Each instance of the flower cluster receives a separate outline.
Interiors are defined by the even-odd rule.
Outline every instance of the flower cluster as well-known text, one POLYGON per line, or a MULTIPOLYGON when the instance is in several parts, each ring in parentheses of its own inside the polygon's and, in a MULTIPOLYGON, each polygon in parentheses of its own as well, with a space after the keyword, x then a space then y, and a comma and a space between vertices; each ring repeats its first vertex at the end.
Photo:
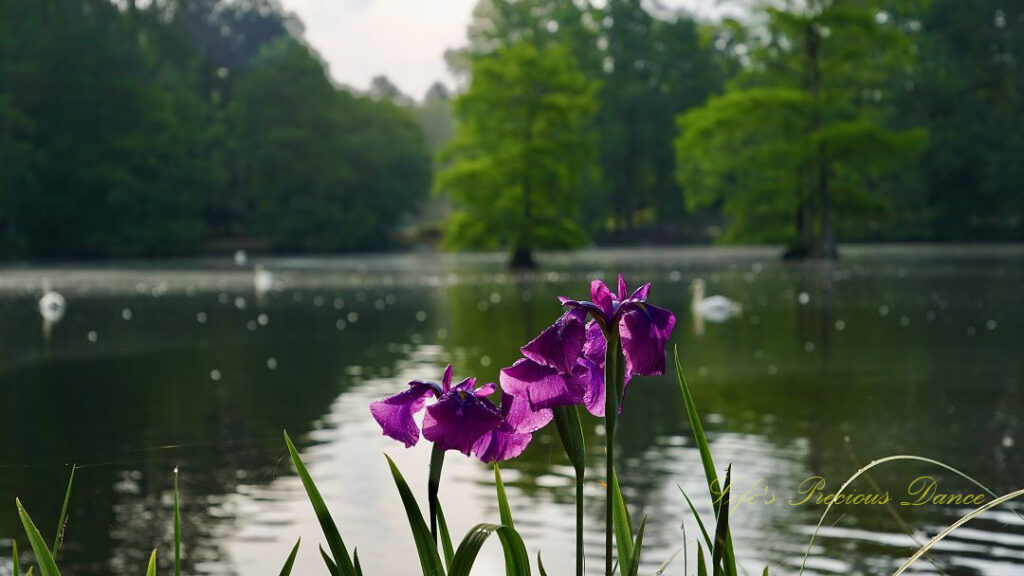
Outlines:
POLYGON ((388 398, 372 403, 369 410, 382 428, 384 434, 411 447, 419 441, 420 431, 414 416, 424 410, 428 398, 432 396, 436 401, 427 408, 422 423, 422 435, 442 450, 457 450, 467 455, 474 454, 484 462, 501 461, 516 457, 524 450, 532 438, 532 433, 546 425, 553 418, 550 410, 533 411, 523 397, 519 399, 503 391, 500 406, 496 406, 487 399, 497 390, 495 384, 489 383, 477 388, 475 378, 467 378, 452 386, 452 365, 447 365, 440 384, 422 381, 411 381, 408 389, 388 398))
POLYGON ((631 293, 620 274, 616 294, 598 279, 591 282, 591 300, 583 301, 560 298, 566 312, 521 349, 523 358, 500 372, 501 402, 497 406, 487 399, 497 391, 494 383, 478 387, 472 377, 452 386, 451 365, 446 370, 441 384, 418 381, 409 382, 409 389, 371 405, 371 412, 386 435, 402 442, 408 447, 417 443, 421 434, 413 416, 424 409, 427 399, 432 396, 436 401, 426 409, 422 427, 422 435, 443 450, 457 450, 467 455, 473 454, 485 462, 507 460, 523 453, 534 433, 553 419, 552 408, 567 405, 584 405, 594 416, 604 416, 606 388, 604 373, 605 358, 609 342, 620 349, 625 362, 625 382, 637 375, 662 375, 665 367, 665 346, 677 321, 673 313, 646 303, 650 284, 644 284, 631 293))

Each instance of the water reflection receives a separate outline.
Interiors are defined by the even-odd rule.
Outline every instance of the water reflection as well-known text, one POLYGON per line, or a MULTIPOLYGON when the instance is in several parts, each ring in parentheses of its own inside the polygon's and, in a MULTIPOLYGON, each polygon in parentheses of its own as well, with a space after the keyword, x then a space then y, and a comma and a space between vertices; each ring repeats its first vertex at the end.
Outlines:
MULTIPOLYGON (((624 270, 632 279, 653 281, 657 304, 677 311, 681 326, 697 323, 688 286, 696 277, 744 306, 741 317, 674 335, 721 467, 732 461, 739 490, 775 491, 776 501, 747 503, 735 510, 737 548, 751 573, 770 561, 774 573, 795 573, 823 506, 787 504, 807 476, 820 475, 835 488, 862 463, 896 452, 938 457, 970 472, 1000 493, 1019 487, 1024 474, 1020 359, 1022 253, 1012 250, 959 254, 948 252, 851 252, 838 264, 799 267, 777 263, 768 251, 594 252, 551 260, 548 272, 508 276, 497 259, 399 256, 374 260, 267 260, 262 271, 272 274, 267 290, 259 290, 260 272, 213 261, 190 262, 160 270, 114 268, 46 271, 68 301, 67 315, 52 328, 48 347, 38 329, 39 270, 12 270, 0 274, 0 383, 12 408, 1 422, 0 469, 0 502, 19 495, 40 524, 57 516, 69 463, 79 463, 64 558, 71 573, 135 573, 155 544, 169 549, 171 469, 181 465, 188 573, 265 573, 281 564, 296 536, 304 536, 297 573, 321 573, 316 523, 285 458, 279 430, 286 427, 297 440, 348 538, 374 574, 407 574, 416 572, 412 541, 381 454, 393 454, 415 487, 425 482, 428 447, 406 450, 381 436, 366 407, 409 379, 435 377, 439 366, 451 360, 456 372, 491 381, 519 356, 518 349, 561 312, 556 295, 583 297, 590 278, 624 270)), ((689 516, 677 482, 707 518, 712 511, 673 377, 640 379, 630 386, 618 439, 622 483, 637 516, 648 514, 648 573, 683 544, 680 522, 689 516)), ((964 512, 964 507, 895 507, 844 506, 837 510, 811 551, 809 573, 877 574, 893 570, 915 547, 902 522, 929 536, 964 512)), ((552 431, 545 431, 505 473, 519 524, 533 553, 542 548, 551 573, 570 572, 572 539, 572 473, 552 431)), ((1024 569, 1024 522, 1007 511, 977 521, 941 546, 933 560, 948 574, 1005 574, 1024 569)), ((488 468, 457 456, 447 461, 441 495, 455 532, 496 516, 488 468)), ((969 488, 956 479, 916 464, 879 468, 871 479, 900 497, 914 476, 931 473, 952 491, 969 488)), ((601 552, 601 465, 588 471, 588 555, 601 552)), ((604 430, 588 417, 585 428, 591 462, 601 463, 604 430)), ((20 533, 14 510, 0 516, 0 537, 20 533)), ((500 552, 489 549, 479 574, 500 574, 500 552)), ((686 520, 691 556, 698 528, 686 520)), ((922 563, 917 573, 938 573, 938 567, 922 563)))

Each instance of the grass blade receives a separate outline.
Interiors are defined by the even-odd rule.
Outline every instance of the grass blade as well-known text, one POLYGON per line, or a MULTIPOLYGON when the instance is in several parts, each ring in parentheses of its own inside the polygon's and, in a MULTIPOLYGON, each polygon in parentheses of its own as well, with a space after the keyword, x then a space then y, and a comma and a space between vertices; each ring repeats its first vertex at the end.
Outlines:
POLYGON ((354 569, 357 576, 363 576, 360 560, 359 559, 358 550, 354 548, 353 553, 353 557, 354 569))
POLYGON ((12 539, 12 551, 13 555, 12 559, 13 565, 13 569, 12 576, 20 576, 20 567, 18 551, 17 544, 16 540, 12 539))
POLYGON ((439 501, 437 510, 438 514, 438 520, 440 537, 446 567, 450 570, 453 557, 454 557, 454 550, 450 534, 440 502, 439 501))
POLYGON ((899 576, 909 567, 926 553, 935 545, 964 524, 988 510, 1010 500, 1024 496, 1024 488, 997 498, 970 512, 933 537, 930 541, 915 552, 892 576, 899 576))
POLYGON ((68 509, 73 481, 76 467, 73 463, 71 470, 65 496, 57 526, 56 534, 52 550, 53 557, 56 557, 64 535, 68 509))
POLYGON ((39 566, 42 576, 61 576, 54 559, 37 528, 20 502, 20 500, 16 499, 16 505, 18 513, 33 551, 36 557, 36 561, 39 566))
POLYGON ((643 538, 645 529, 646 519, 646 515, 642 520, 635 540, 633 543, 633 553, 626 576, 638 576, 643 538))
POLYGON ((179 480, 179 468, 176 466, 173 471, 174 475, 173 506, 174 536, 174 576, 180 576, 181 570, 181 522, 180 513, 179 490, 178 484, 179 480))
POLYGON ((538 552, 537 559, 538 569, 540 576, 547 576, 547 575, 546 571, 542 562, 541 556, 539 550, 538 552))
POLYGON ((559 436, 567 457, 574 468, 575 476, 576 500, 576 576, 583 576, 584 562, 583 519, 583 492, 585 473, 585 444, 583 431, 577 406, 558 406, 553 409, 554 419, 559 436))
POLYGON ((512 576, 530 576, 531 572, 528 553, 521 537, 515 529, 503 526, 497 533, 501 542, 504 551, 509 552, 506 556, 506 561, 511 560, 512 569, 507 569, 508 574, 512 576))
POLYGON ((512 576, 530 576, 529 560, 521 539, 514 529, 501 525, 482 523, 473 527, 462 541, 455 554, 449 576, 469 576, 470 572, 480 549, 489 536, 494 533, 498 534, 502 542, 503 549, 507 551, 506 557, 511 559, 512 565, 506 567, 512 576))
POLYGON ((684 497, 698 525, 706 544, 709 549, 713 549, 713 543, 705 526, 695 508, 691 500, 681 486, 677 483, 678 488, 684 497))
POLYGON ((628 511, 621 493, 616 473, 613 468, 610 480, 610 485, 613 502, 613 522, 618 555, 618 562, 621 569, 631 566, 634 552, 632 526, 628 511))
MULTIPOLYGON (((731 463, 727 468, 726 477, 719 509, 715 534, 715 545, 712 551, 712 572, 713 576, 717 576, 722 573, 721 563, 724 558, 729 531, 730 486, 731 480, 731 463)), ((728 573, 727 568, 724 572, 728 573)))
POLYGON ((280 572, 280 576, 290 576, 301 542, 301 538, 299 538, 291 550, 288 557, 280 572))
MULTIPOLYGON (((414 538, 421 566, 424 576, 444 576, 445 572, 436 546, 412 492, 398 468, 390 457, 385 454, 393 477, 400 494, 414 538)), ((456 550, 453 566, 458 557, 458 553, 456 550)))
POLYGON ((502 524, 510 528, 514 528, 513 520, 507 495, 498 464, 494 463, 494 473, 497 496, 499 507, 499 511, 502 524))
POLYGON ((707 572, 703 550, 703 549, 698 542, 697 548, 698 550, 697 565, 697 572, 698 576, 707 576, 707 572))
POLYGON ((321 556, 325 563, 328 569, 331 574, 338 574, 338 567, 337 565, 328 553, 324 550, 322 544, 319 549, 321 556))
POLYGON ((156 567, 157 569, 156 561, 157 551, 155 548, 152 552, 150 557, 146 574, 148 576, 156 576, 156 567))
MULTIPOLYGON (((835 498, 844 493, 846 489, 859 477, 871 469, 885 463, 895 461, 920 461, 940 467, 956 474, 974 484, 994 498, 999 498, 996 494, 986 486, 960 470, 940 461, 916 455, 893 455, 873 461, 858 470, 843 483, 835 494, 835 498)), ((818 532, 836 500, 832 499, 827 505, 810 537, 808 545, 804 555, 798 575, 802 575, 818 532)), ((1013 511, 1018 517, 1024 519, 1019 512, 1013 511)))
MULTIPOLYGON (((502 525, 514 529, 514 525, 510 507, 498 464, 496 461, 493 465, 494 469, 495 483, 499 508, 500 517, 502 525)), ((512 576, 513 564, 514 560, 511 557, 511 551, 504 548, 506 576, 512 576)))
POLYGON ((428 483, 428 503, 431 535, 436 545, 438 539, 437 526, 437 517, 438 495, 440 482, 444 459, 445 451, 434 444, 432 448, 429 470, 428 483))
POLYGON ((320 493, 308 472, 287 432, 283 433, 290 455, 323 531, 329 547, 333 556, 333 562, 327 566, 335 565, 331 573, 337 576, 356 576, 353 564, 335 523, 320 493))
MULTIPOLYGON (((719 511, 720 498, 716 497, 721 491, 715 467, 706 435, 690 390, 684 376, 678 353, 678 346, 674 347, 674 363, 681 392, 683 397, 688 419, 699 451, 710 493, 714 510, 717 518, 719 511)), ((730 576, 736 576, 736 566, 730 534, 726 534, 724 557, 726 564, 726 573, 730 576)))

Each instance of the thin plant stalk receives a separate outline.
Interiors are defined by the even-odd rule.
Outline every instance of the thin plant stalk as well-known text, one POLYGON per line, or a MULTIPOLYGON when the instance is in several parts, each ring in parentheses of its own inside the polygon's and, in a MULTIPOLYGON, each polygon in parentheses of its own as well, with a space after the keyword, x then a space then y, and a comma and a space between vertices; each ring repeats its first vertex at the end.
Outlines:
POLYGON ((581 473, 575 474, 576 486, 576 576, 583 576, 584 568, 583 518, 583 489, 584 479, 581 473))
POLYGON ((567 456, 574 469, 576 496, 576 576, 583 576, 584 566, 583 518, 583 489, 586 469, 585 462, 585 443, 578 408, 574 406, 556 406, 553 411, 556 427, 567 456))
POLYGON ((614 567, 613 541, 614 521, 614 503, 612 479, 614 474, 614 435, 623 385, 624 380, 622 354, 620 347, 619 338, 616 330, 612 329, 606 332, 605 388, 606 402, 605 410, 606 462, 606 537, 605 542, 606 576, 612 576, 614 567))
POLYGON ((428 507, 429 511, 431 535, 436 545, 438 541, 437 508, 438 510, 438 497, 441 474, 443 466, 445 451, 434 444, 432 448, 429 471, 428 482, 428 507))

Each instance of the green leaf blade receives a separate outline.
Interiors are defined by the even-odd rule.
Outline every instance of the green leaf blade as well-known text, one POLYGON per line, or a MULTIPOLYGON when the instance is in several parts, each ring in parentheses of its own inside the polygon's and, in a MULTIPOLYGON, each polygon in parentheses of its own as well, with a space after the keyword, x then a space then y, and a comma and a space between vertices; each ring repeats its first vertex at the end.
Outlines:
POLYGON ((331 573, 340 576, 357 576, 351 559, 337 527, 320 493, 286 431, 284 436, 288 450, 319 522, 332 554, 334 568, 331 573))
POLYGON ((20 518, 41 572, 42 576, 61 576, 56 564, 54 558, 35 525, 21 503, 20 500, 16 499, 16 505, 18 512, 20 518))

